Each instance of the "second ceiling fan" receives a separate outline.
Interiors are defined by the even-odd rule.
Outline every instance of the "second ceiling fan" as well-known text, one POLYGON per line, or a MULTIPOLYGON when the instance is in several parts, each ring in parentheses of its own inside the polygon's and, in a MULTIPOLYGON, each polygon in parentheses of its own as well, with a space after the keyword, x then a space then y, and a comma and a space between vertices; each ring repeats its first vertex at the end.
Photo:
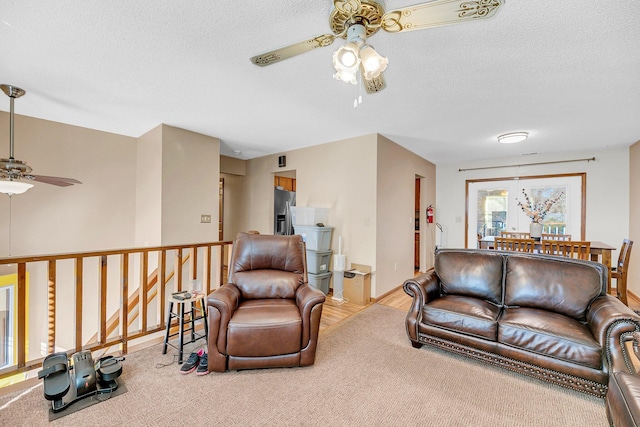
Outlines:
POLYGON ((337 38, 344 38, 348 41, 333 54, 333 64, 336 71, 334 78, 355 85, 360 77, 368 93, 376 93, 385 87, 383 72, 386 68, 388 60, 377 53, 367 42, 367 38, 375 34, 381 29, 390 33, 404 32, 492 17, 505 0, 477 0, 473 1, 455 0, 438 0, 419 4, 391 11, 385 13, 383 0, 333 0, 334 7, 330 15, 329 22, 332 34, 326 34, 252 57, 251 61, 258 66, 266 66, 320 47, 330 46, 337 38))

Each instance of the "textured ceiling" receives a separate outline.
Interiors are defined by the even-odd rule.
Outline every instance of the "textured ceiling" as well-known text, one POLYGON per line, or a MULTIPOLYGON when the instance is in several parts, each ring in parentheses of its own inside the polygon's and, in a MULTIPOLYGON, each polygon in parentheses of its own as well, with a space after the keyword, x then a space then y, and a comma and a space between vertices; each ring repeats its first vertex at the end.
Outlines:
MULTIPOLYGON (((355 87, 332 79, 331 55, 342 41, 266 67, 254 66, 249 57, 329 32, 328 19, 333 2, 326 0, 215 1, 207 0, 88 0, 26 1, 0 0, 0 82, 24 88, 28 94, 15 102, 15 113, 137 137, 161 123, 221 138, 223 154, 245 159, 377 132, 436 164, 516 155, 627 146, 640 140, 640 10, 637 0, 606 1, 582 0, 507 0, 493 18, 414 32, 393 34, 381 31, 369 39, 379 53, 389 58, 386 89, 374 95, 363 94, 363 104, 354 110, 355 87), (513 145, 498 145, 496 135, 520 130, 531 133, 527 142, 513 145)), ((420 2, 415 0, 388 0, 386 11, 420 2)), ((6 136, 0 134, 0 158, 7 153, 6 136)), ((0 110, 9 111, 9 100, 1 93, 0 110)))

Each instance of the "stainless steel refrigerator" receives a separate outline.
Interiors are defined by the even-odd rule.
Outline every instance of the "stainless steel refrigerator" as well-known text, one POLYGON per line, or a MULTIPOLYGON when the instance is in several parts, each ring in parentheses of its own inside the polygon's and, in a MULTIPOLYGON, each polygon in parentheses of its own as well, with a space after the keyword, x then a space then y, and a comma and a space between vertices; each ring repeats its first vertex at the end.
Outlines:
POLYGON ((296 193, 291 191, 281 190, 276 188, 274 191, 274 234, 285 235, 290 235, 294 234, 292 216, 290 207, 296 205, 296 193))

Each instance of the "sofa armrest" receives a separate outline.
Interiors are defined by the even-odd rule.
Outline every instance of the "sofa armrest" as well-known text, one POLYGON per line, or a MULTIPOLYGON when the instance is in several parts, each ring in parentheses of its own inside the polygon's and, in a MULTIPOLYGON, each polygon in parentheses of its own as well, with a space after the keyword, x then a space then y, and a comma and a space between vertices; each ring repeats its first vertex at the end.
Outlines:
POLYGON ((418 332, 417 328, 421 318, 421 311, 424 304, 439 297, 439 280, 433 268, 425 273, 405 281, 403 285, 404 290, 413 300, 408 314, 406 320, 406 326, 409 337, 414 343, 418 343, 418 332))
POLYGON ((587 311, 587 322, 595 338, 602 346, 607 365, 603 367, 605 371, 634 371, 628 353, 625 348, 625 342, 630 340, 635 332, 640 331, 640 316, 616 298, 608 294, 595 299, 587 311))
POLYGON ((210 352, 212 347, 215 346, 220 354, 226 354, 226 332, 228 325, 230 319, 239 305, 241 294, 239 289, 233 284, 228 283, 213 291, 207 298, 207 304, 209 335, 208 340, 210 352))
POLYGON ((320 315, 312 316, 313 309, 319 304, 322 305, 325 301, 326 298, 323 292, 322 292, 306 283, 299 286, 296 291, 296 303, 300 311, 302 322, 302 348, 306 347, 310 339, 316 339, 319 329, 320 315))

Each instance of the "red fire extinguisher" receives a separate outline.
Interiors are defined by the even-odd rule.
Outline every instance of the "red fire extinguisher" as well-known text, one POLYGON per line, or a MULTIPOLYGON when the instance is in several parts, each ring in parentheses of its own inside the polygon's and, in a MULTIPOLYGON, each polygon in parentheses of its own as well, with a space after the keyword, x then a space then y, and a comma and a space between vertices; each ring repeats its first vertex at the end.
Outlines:
POLYGON ((433 223, 434 221, 434 209, 431 204, 427 208, 426 212, 427 216, 427 222, 429 223, 433 223))

